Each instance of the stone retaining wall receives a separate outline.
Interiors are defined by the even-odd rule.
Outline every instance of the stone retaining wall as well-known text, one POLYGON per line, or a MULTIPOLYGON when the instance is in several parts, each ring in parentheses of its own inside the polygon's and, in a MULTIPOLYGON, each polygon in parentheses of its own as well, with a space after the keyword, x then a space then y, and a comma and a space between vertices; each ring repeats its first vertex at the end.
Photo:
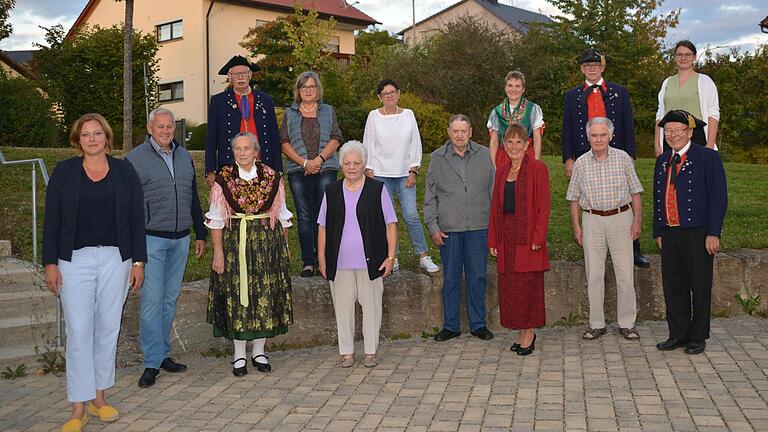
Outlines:
MULTIPOLYGON (((442 271, 432 275, 401 271, 385 280, 382 329, 381 338, 418 336, 423 332, 442 325, 442 303, 441 299, 442 271)), ((744 314, 743 308, 737 303, 735 296, 761 296, 763 301, 759 308, 764 311, 768 304, 768 250, 741 250, 736 252, 717 254, 715 259, 712 312, 725 315, 744 314)), ((326 281, 319 277, 305 279, 294 277, 293 282, 294 323, 287 334, 274 338, 269 344, 289 348, 331 344, 336 342, 336 330, 331 295, 326 281)), ((545 291, 547 324, 551 325, 563 318, 573 317, 582 323, 588 315, 588 307, 585 272, 583 262, 553 261, 551 270, 545 274, 545 291)), ((182 290, 172 331, 175 352, 201 352, 213 347, 222 347, 225 340, 212 338, 211 326, 205 322, 208 285, 207 280, 185 284, 182 290)), ((661 269, 658 255, 648 256, 651 263, 650 269, 635 269, 635 282, 639 320, 659 320, 664 318, 664 302, 661 284, 661 269)), ((126 305, 120 338, 118 360, 121 365, 135 364, 140 361, 141 353, 138 342, 139 320, 139 295, 131 295, 126 305)), ((488 288, 486 297, 488 326, 491 330, 500 330, 499 317, 496 267, 494 261, 488 265, 488 288)), ((615 320, 616 291, 611 263, 606 272, 605 314, 608 320, 615 320)), ((467 332, 466 310, 462 308, 462 331, 467 332)), ((359 338, 361 317, 358 305, 357 321, 359 338)))

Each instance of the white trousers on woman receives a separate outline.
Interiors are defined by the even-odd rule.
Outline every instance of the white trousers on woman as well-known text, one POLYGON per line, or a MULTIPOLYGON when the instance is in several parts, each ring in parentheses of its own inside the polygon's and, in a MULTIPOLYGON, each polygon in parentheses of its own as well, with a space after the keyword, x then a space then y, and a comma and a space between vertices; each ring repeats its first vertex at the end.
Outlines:
POLYGON ((67 395, 70 402, 82 402, 94 399, 97 391, 113 387, 115 380, 115 361, 118 335, 120 330, 123 307, 128 293, 128 280, 131 269, 131 260, 122 261, 118 247, 87 247, 73 251, 71 262, 60 260, 58 262, 63 284, 60 294, 65 318, 67 339, 66 350, 67 395))
POLYGON ((354 354, 355 316, 355 303, 359 302, 362 309, 362 330, 364 341, 364 350, 366 354, 375 354, 378 346, 382 315, 383 282, 381 277, 371 281, 367 269, 339 269, 336 273, 335 280, 330 282, 337 324, 339 351, 341 355, 354 354))

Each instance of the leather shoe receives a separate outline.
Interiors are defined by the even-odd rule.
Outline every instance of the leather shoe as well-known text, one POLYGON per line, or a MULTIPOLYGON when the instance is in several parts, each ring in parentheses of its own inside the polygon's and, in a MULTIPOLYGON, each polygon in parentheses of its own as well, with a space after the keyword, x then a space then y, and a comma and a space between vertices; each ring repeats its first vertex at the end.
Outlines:
POLYGON ((156 378, 159 374, 159 369, 153 368, 145 368, 143 373, 138 382, 138 386, 142 388, 146 388, 151 386, 155 384, 156 378))
POLYGON ((489 331, 486 327, 481 327, 471 332, 472 335, 482 340, 490 340, 494 337, 493 333, 489 331))
POLYGON ((441 331, 434 336, 434 340, 440 342, 449 340, 456 337, 460 336, 461 332, 456 332, 443 328, 441 331))
POLYGON ((520 356, 526 356, 532 354, 535 349, 536 335, 534 332, 534 336, 531 343, 528 347, 522 347, 522 346, 517 350, 517 354, 520 356))
POLYGON ((510 351, 516 352, 521 348, 520 344, 516 342, 515 344, 514 342, 510 348, 510 351))
POLYGON ((650 263, 648 259, 643 254, 639 252, 635 252, 634 255, 634 265, 637 267, 644 268, 648 268, 650 267, 650 263))
POLYGON ((685 353, 690 354, 700 354, 704 352, 706 348, 706 341, 691 341, 686 344, 685 353))
POLYGON ((245 376, 248 372, 247 367, 247 363, 245 358, 239 358, 234 361, 230 364, 235 364, 242 360, 244 366, 240 367, 233 367, 233 368, 232 372, 235 377, 240 377, 245 376))
POLYGON ((175 373, 182 372, 187 370, 187 366, 183 364, 177 362, 172 358, 168 357, 163 360, 160 366, 160 368, 167 372, 171 373, 175 373))
POLYGON ((265 355, 261 354, 251 358, 252 365, 260 372, 266 373, 272 371, 271 366, 268 362, 266 363, 261 363, 256 361, 256 358, 262 357, 266 360, 268 361, 268 357, 265 355))
POLYGON ((680 339, 670 338, 665 341, 661 342, 656 345, 657 349, 664 351, 670 351, 680 347, 686 346, 687 343, 688 342, 680 339))

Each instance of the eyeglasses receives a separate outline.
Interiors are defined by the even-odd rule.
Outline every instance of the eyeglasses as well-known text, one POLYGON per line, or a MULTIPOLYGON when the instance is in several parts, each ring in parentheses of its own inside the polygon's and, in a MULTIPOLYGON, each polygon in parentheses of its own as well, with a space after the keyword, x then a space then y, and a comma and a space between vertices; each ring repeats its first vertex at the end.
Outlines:
POLYGON ((313 90, 317 89, 318 86, 316 85, 301 85, 299 88, 302 90, 306 91, 307 90, 313 90))
POLYGON ((391 97, 395 96, 399 94, 399 90, 393 90, 395 91, 384 92, 380 93, 380 96, 383 97, 391 97))
POLYGON ((686 132, 689 128, 668 129, 664 128, 666 129, 663 129, 664 134, 668 136, 674 136, 681 135, 686 132))
POLYGON ((587 69, 597 69, 601 67, 603 65, 600 63, 596 63, 583 63, 582 66, 583 67, 587 69))
POLYGON ((245 77, 250 75, 251 73, 251 71, 247 71, 243 72, 230 72, 229 74, 234 77, 245 77))
POLYGON ((694 57, 696 55, 692 53, 677 53, 676 55, 675 53, 675 58, 681 59, 685 59, 694 57))

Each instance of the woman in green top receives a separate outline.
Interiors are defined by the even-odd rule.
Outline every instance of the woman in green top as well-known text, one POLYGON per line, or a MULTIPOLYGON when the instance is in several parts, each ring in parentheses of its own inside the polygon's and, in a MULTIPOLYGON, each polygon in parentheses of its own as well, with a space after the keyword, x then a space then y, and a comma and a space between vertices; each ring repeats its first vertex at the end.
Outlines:
POLYGON ((529 140, 528 155, 538 160, 541 153, 541 137, 543 133, 544 125, 543 113, 539 106, 523 97, 525 90, 525 75, 519 71, 512 71, 507 74, 504 81, 506 97, 498 106, 491 110, 487 124, 490 136, 490 155, 495 165, 498 165, 498 160, 508 158, 505 151, 498 152, 499 145, 510 123, 518 123, 527 129, 529 140))
MULTIPOLYGON (((716 140, 719 120, 719 100, 716 86, 710 77, 695 71, 694 66, 696 62, 696 48, 694 44, 686 39, 677 43, 674 50, 678 73, 666 79, 663 83, 658 97, 659 105, 656 116, 657 122, 663 118, 665 114, 671 110, 686 110, 695 117, 704 121, 706 125, 695 128, 691 142, 717 150, 716 140)), ((657 156, 669 147, 665 143, 662 147, 662 139, 661 128, 656 125, 654 137, 655 151, 657 156)))

